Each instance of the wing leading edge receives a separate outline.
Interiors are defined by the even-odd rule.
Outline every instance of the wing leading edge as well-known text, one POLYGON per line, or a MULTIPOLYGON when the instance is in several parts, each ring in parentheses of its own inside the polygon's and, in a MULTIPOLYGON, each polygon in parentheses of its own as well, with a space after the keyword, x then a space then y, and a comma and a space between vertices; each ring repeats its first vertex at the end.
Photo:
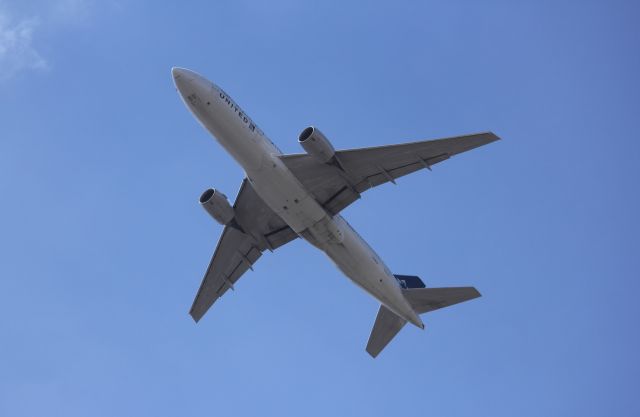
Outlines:
POLYGON ((234 289, 234 285, 238 280, 260 257, 262 253, 255 245, 251 237, 231 226, 226 226, 221 237, 190 310, 190 314, 197 323, 201 319, 215 301, 225 293, 229 288, 234 289))
POLYGON ((266 249, 273 250, 297 238, 297 234, 290 229, 278 215, 273 212, 255 192, 246 178, 242 184, 234 205, 236 225, 226 225, 190 310, 190 314, 197 323, 217 299, 221 297, 229 288, 234 289, 234 285, 246 271, 252 267, 266 249))
POLYGON ((401 177, 424 168, 430 169, 434 165, 456 155, 498 140, 498 136, 490 132, 481 133, 455 137, 384 146, 336 151, 335 156, 338 165, 323 164, 308 154, 285 155, 280 158, 301 182, 330 213, 336 214, 358 199, 361 193, 371 188, 388 182, 392 182, 401 177))

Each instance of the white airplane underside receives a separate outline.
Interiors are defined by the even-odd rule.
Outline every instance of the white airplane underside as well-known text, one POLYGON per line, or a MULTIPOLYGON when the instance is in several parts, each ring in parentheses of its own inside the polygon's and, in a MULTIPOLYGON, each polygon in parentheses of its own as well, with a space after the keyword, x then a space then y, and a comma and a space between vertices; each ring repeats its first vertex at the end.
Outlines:
POLYGON ((498 140, 497 136, 489 132, 449 138, 367 148, 337 151, 320 131, 313 127, 304 128, 298 139, 306 154, 284 155, 222 89, 194 72, 186 69, 172 68, 175 84, 186 105, 197 119, 244 169, 246 174, 232 207, 225 195, 214 189, 206 190, 199 199, 208 214, 225 227, 190 311, 194 321, 199 321, 217 299, 234 286, 241 276, 256 263, 265 250, 271 251, 299 237, 323 251, 347 277, 382 303, 365 350, 373 357, 377 356, 407 322, 424 329, 420 314, 478 297, 480 293, 473 287, 427 288, 419 277, 392 274, 377 254, 340 215, 340 211, 358 199, 367 190, 418 170, 432 166, 455 155, 498 140))

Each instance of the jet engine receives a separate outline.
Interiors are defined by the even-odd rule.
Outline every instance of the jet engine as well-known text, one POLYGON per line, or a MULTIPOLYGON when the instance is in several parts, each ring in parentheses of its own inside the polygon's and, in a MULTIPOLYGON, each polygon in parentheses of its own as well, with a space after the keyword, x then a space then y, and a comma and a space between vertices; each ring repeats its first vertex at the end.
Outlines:
POLYGON ((300 134, 298 140, 301 145, 307 153, 323 163, 329 163, 335 155, 335 150, 329 141, 319 130, 312 126, 311 126, 304 129, 300 134))
POLYGON ((222 225, 228 225, 234 219, 235 215, 233 207, 230 204, 226 196, 218 190, 212 189, 206 189, 201 196, 199 200, 202 206, 216 221, 222 225))

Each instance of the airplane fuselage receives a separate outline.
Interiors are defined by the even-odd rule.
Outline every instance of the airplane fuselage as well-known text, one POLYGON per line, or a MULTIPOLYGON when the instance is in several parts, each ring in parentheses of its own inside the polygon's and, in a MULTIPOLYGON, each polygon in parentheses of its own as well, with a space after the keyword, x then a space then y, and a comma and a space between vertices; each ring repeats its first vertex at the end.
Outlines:
POLYGON ((192 71, 174 68, 173 75, 184 102, 197 119, 218 141, 223 147, 243 168, 249 181, 257 193, 274 212, 278 214, 289 227, 301 237, 324 252, 347 277, 399 316, 419 327, 424 328, 422 321, 402 294, 400 284, 377 254, 340 215, 331 215, 323 208, 285 165, 279 157, 282 153, 257 126, 247 114, 220 88, 192 71))

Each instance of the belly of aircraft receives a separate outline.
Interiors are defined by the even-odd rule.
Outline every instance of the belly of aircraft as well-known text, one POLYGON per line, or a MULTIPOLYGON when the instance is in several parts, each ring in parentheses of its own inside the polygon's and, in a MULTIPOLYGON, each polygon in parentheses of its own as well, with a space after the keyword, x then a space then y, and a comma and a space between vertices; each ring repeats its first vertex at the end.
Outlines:
POLYGON ((328 214, 306 190, 280 160, 276 155, 265 155, 259 169, 246 172, 255 190, 270 208, 275 212, 298 234, 311 227, 328 214))
POLYGON ((340 216, 331 217, 307 191, 275 155, 265 155, 261 168, 246 172, 255 190, 271 209, 275 211, 293 230, 310 243, 322 250, 344 274, 356 284, 402 317, 409 318, 414 314, 404 298, 394 278, 388 271, 386 267, 373 251, 340 216))

